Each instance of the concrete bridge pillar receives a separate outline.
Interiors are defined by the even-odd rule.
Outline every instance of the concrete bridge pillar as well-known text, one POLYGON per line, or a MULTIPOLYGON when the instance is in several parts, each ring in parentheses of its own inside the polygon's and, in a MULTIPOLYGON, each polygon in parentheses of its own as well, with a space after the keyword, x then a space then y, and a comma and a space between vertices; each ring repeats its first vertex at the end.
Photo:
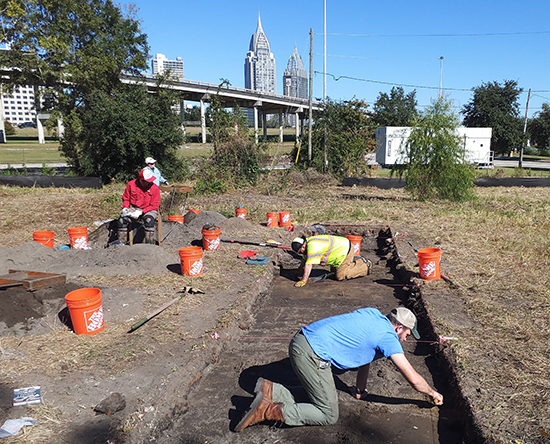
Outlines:
POLYGON ((58 134, 59 139, 61 139, 63 137, 64 133, 64 127, 62 118, 58 118, 57 120, 58 134))
POLYGON ((201 123, 202 143, 205 144, 206 142, 206 127, 205 110, 204 101, 201 97, 200 102, 201 123))
POLYGON ((38 132, 38 134, 39 144, 45 144, 44 128, 42 123, 41 119, 37 117, 36 121, 38 132))
POLYGON ((255 139, 255 143, 258 144, 258 106, 261 106, 261 101, 260 104, 256 103, 253 108, 254 120, 254 129, 255 139))
POLYGON ((279 142, 282 143, 283 143, 283 127, 284 129, 283 120, 283 114, 281 113, 279 113, 279 142))

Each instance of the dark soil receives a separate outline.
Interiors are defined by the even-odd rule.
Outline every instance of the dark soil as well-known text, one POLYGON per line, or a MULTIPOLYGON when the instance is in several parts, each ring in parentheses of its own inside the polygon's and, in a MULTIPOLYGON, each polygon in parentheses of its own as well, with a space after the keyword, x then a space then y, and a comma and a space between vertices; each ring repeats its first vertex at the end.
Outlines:
MULTIPOLYGON (((395 305, 407 304, 408 295, 393 273, 388 254, 380 252, 379 228, 356 226, 331 226, 332 233, 363 235, 363 253, 376 263, 371 276, 347 282, 326 281, 295 290, 292 271, 300 261, 286 249, 225 242, 217 252, 204 252, 206 275, 193 280, 181 275, 177 250, 181 247, 201 244, 201 227, 210 224, 221 227, 223 239, 259 242, 274 238, 286 246, 294 236, 305 232, 303 227, 291 233, 283 229, 269 229, 238 218, 227 219, 215 212, 201 212, 188 225, 164 223, 167 234, 163 247, 142 244, 105 248, 112 234, 108 221, 90 236, 91 250, 53 250, 31 241, 13 248, 0 248, 0 274, 16 269, 66 274, 68 283, 30 292, 18 286, 0 291, 0 333, 2 340, 0 359, 4 364, 0 394, 0 420, 28 416, 41 420, 42 426, 35 426, 25 442, 133 443, 154 442, 169 443, 296 442, 358 443, 363 442, 464 443, 460 430, 467 424, 450 402, 440 409, 432 406, 424 396, 413 391, 389 362, 377 362, 371 371, 369 400, 365 402, 356 401, 346 393, 346 386, 353 384, 354 372, 336 375, 340 390, 341 420, 331 427, 283 428, 276 432, 261 424, 236 435, 232 429, 252 399, 252 386, 260 375, 291 385, 297 383, 286 356, 289 338, 302 326, 319 318, 352 310, 360 306, 375 306, 385 312, 395 305), (121 286, 100 285, 106 330, 91 336, 77 336, 70 331, 64 297, 71 290, 89 285, 86 279, 121 279, 121 286), (205 290, 205 295, 189 295, 135 332, 127 333, 130 324, 176 296, 173 288, 190 284, 205 290), (43 403, 36 407, 10 407, 14 388, 41 385, 43 403), (124 397, 126 408, 107 416, 93 409, 114 392, 124 397), (235 258, 241 250, 253 249, 271 258, 267 266, 247 265, 235 258), (220 274, 223 285, 216 285, 214 291, 208 290, 209 275, 220 274), (148 279, 156 282, 157 288, 147 286, 148 279), (211 339, 214 333, 222 337, 218 340, 211 339)), ((406 354, 417 369, 449 399, 455 397, 438 362, 439 350, 432 345, 406 344, 406 354)), ((424 333, 431 333, 427 319, 422 320, 424 333)))

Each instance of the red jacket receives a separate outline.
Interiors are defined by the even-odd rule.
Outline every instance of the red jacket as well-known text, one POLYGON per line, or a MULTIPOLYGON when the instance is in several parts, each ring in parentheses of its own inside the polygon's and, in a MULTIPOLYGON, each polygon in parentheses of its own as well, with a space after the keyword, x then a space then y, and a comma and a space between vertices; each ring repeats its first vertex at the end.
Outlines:
POLYGON ((153 210, 158 211, 160 204, 160 189, 155 183, 146 191, 139 187, 136 182, 137 179, 135 179, 128 182, 128 183, 122 197, 123 201, 122 208, 128 208, 131 206, 142 210, 144 214, 153 210))

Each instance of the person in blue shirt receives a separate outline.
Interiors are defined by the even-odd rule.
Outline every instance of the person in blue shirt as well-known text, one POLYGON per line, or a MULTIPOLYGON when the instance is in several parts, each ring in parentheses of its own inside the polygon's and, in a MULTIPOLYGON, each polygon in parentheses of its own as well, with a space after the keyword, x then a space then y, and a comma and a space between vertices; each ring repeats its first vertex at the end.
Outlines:
POLYGON ((167 180, 163 177, 162 177, 161 173, 157 167, 156 166, 156 161, 155 159, 151 157, 147 157, 145 160, 146 164, 146 168, 147 168, 152 172, 155 177, 155 179, 154 183, 158 186, 161 184, 169 185, 168 184, 167 180))
POLYGON ((401 344, 411 334, 418 339, 417 322, 416 317, 408 308, 398 307, 385 316, 376 308, 362 308, 352 312, 322 319, 302 328, 291 341, 289 348, 290 362, 311 403, 297 403, 289 390, 282 385, 259 377, 254 391, 256 395, 249 409, 234 429, 238 432, 249 426, 265 420, 281 421, 290 426, 335 424, 339 416, 337 392, 331 368, 333 366, 339 369, 358 369, 355 387, 351 389, 352 395, 358 399, 365 399, 367 393, 366 388, 370 362, 385 357, 393 362, 414 389, 429 396, 437 406, 443 404, 443 396, 432 388, 421 375, 415 371, 405 356, 401 344))

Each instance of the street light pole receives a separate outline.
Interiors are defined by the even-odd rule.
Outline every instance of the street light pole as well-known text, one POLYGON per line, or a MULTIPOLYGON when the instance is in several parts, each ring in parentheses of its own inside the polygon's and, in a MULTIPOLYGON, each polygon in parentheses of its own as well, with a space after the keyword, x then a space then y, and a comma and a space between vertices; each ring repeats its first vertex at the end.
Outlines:
POLYGON ((440 58, 439 56, 440 64, 440 76, 439 93, 439 97, 442 97, 442 66, 444 58, 442 55, 440 58))

